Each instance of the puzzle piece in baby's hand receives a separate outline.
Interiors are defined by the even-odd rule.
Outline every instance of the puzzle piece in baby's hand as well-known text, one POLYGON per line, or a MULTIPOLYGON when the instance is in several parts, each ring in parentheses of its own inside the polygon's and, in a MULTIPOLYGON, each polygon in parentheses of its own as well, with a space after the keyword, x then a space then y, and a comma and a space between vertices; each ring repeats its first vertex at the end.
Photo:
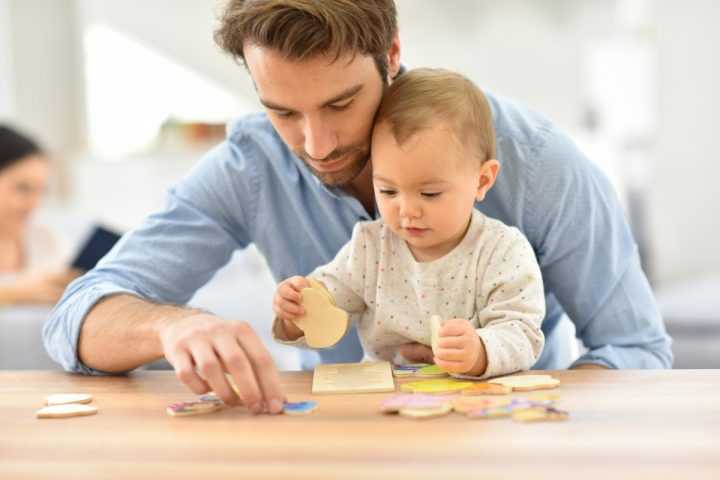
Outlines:
POLYGON ((327 348, 336 344, 346 333, 348 326, 348 316, 346 312, 334 306, 329 299, 329 293, 320 291, 315 288, 304 288, 301 292, 303 298, 301 304, 305 309, 306 314, 294 321, 304 333, 307 345, 312 348, 327 348))
POLYGON ((399 365, 393 366, 393 375, 397 377, 410 376, 414 376, 417 371, 425 367, 431 366, 430 364, 424 363, 412 363, 414 364, 399 365))
POLYGON ((431 336, 431 346, 433 353, 437 353, 438 346, 437 344, 439 336, 439 332, 442 327, 444 323, 443 318, 439 315, 432 315, 430 320, 431 336))
POLYGON ((449 373, 436 365, 429 365, 419 369, 414 373, 415 376, 428 378, 441 377, 449 376, 449 373))
POLYGON ((560 381, 548 375, 516 375, 514 376, 510 376, 492 379, 488 381, 490 383, 503 385, 512 388, 513 391, 527 391, 547 389, 558 388, 560 381))
POLYGON ((308 283, 309 287, 323 294, 329 301, 332 306, 336 306, 334 298, 332 296, 324 286, 317 280, 311 277, 307 277, 306 280, 308 283))

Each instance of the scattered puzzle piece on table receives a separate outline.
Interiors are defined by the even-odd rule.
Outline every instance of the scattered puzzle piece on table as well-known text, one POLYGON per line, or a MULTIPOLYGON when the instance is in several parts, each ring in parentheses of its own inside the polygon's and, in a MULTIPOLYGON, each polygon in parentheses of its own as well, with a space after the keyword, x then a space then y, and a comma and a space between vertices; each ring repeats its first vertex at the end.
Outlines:
POLYGON ((331 364, 319 364, 315 366, 313 377, 312 394, 350 393, 371 393, 395 391, 395 386, 389 362, 369 362, 365 363, 331 364))
POLYGON ((501 384, 485 383, 474 383, 473 385, 467 388, 462 390, 461 394, 470 396, 477 395, 504 395, 509 394, 512 390, 512 388, 501 384))
POLYGON ((459 413, 466 413, 473 410, 481 410, 507 406, 512 405, 512 401, 510 398, 500 397, 488 397, 466 396, 460 396, 454 400, 454 408, 459 413))
POLYGON ((453 405, 450 403, 443 403, 435 407, 430 408, 408 407, 403 407, 399 409, 398 414, 404 417, 416 419, 425 419, 438 417, 446 415, 453 410, 453 405))
POLYGON ((488 381, 490 383, 503 385, 512 388, 513 391, 527 391, 547 389, 558 388, 560 381, 548 375, 516 375, 514 376, 510 376, 492 379, 488 381))
POLYGON ((449 376, 449 373, 436 365, 429 365, 429 366, 421 368, 415 371, 414 375, 418 377, 432 378, 439 377, 444 377, 449 376))
POLYGON ((464 413, 468 418, 475 419, 490 419, 510 417, 514 409, 511 405, 507 405, 484 409, 470 410, 464 413))
POLYGON ((44 401, 46 405, 53 405, 76 404, 85 404, 91 402, 93 397, 89 394, 52 394, 45 397, 44 401))
MULTIPOLYGON (((323 292, 314 287, 308 287, 301 290, 302 298, 301 305, 305 308, 306 314, 294 321, 303 331, 307 345, 312 348, 327 348, 336 344, 346 333, 348 326, 348 314, 335 306, 328 292, 323 292)), ((322 287, 318 283, 318 289, 322 287)))
POLYGON ((288 402, 284 403, 283 412, 289 415, 307 415, 312 413, 317 410, 318 406, 317 402, 309 401, 304 401, 302 402, 288 402))
POLYGON ((472 382, 464 382, 452 379, 431 379, 405 383, 401 386, 401 390, 405 392, 422 393, 443 393, 447 394, 459 392, 459 391, 472 385, 472 382))
POLYGON ((174 403, 169 405, 166 410, 169 415, 174 416, 184 416, 204 414, 216 411, 222 408, 223 406, 222 402, 218 400, 214 401, 210 400, 200 400, 196 401, 187 401, 174 403))
POLYGON ((38 410, 36 413, 37 418, 63 418, 98 414, 98 408, 94 406, 71 403, 72 404, 51 405, 38 410))
POLYGON ((393 368, 393 376, 399 377, 414 376, 416 371, 424 367, 432 366, 431 364, 423 363, 411 363, 413 364, 399 365, 395 365, 393 368))
POLYGON ((563 421, 569 418, 568 412, 559 410, 552 407, 542 406, 534 406, 536 407, 521 409, 515 409, 512 413, 513 420, 521 422, 553 421, 563 421))
POLYGON ((432 409, 444 404, 448 404, 453 405, 453 398, 448 396, 417 394, 398 394, 387 398, 382 401, 380 405, 380 410, 385 413, 397 413, 402 408, 425 408, 432 409))

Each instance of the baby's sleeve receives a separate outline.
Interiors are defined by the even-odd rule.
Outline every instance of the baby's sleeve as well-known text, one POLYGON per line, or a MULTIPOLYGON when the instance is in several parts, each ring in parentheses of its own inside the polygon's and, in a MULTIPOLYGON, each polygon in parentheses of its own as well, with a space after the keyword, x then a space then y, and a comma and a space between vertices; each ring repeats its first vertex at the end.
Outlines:
POLYGON ((543 284, 539 267, 534 252, 527 239, 516 228, 511 228, 499 241, 488 261, 478 268, 485 268, 484 272, 478 271, 477 290, 476 300, 480 327, 476 331, 485 347, 488 361, 486 371, 480 378, 488 378, 528 369, 537 361, 544 345, 544 336, 540 326, 545 315, 545 306, 543 284))

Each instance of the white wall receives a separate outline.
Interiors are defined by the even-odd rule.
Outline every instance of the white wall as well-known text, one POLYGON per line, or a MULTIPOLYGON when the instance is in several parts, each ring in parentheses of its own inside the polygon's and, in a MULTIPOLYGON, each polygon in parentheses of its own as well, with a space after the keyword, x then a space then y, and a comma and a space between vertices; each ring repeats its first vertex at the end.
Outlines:
POLYGON ((651 177, 652 234, 656 250, 654 255, 658 278, 663 282, 676 280, 692 276, 703 276, 720 273, 720 250, 717 245, 720 234, 720 151, 718 144, 720 125, 718 118, 720 110, 720 45, 720 2, 713 0, 695 0, 679 2, 671 0, 660 0, 658 4, 657 31, 659 69, 659 114, 657 147, 651 177))
POLYGON ((12 41, 10 25, 10 6, 8 0, 0 0, 0 121, 6 120, 15 116, 15 98, 13 83, 13 62, 12 41))

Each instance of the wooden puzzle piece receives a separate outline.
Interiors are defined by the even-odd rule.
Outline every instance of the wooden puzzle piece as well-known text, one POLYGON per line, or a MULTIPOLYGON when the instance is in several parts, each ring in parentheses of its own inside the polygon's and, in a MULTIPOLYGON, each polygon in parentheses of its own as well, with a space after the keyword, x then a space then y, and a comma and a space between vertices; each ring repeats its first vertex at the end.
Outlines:
POLYGON ((470 396, 475 395, 504 395, 510 393, 512 390, 512 388, 501 384, 485 383, 474 383, 472 386, 462 390, 461 394, 470 396))
POLYGON ((203 414, 213 412, 222 408, 223 406, 222 402, 218 400, 219 401, 189 401, 174 403, 169 405, 166 410, 169 415, 174 416, 185 416, 203 414))
POLYGON ((558 410, 552 407, 544 407, 538 406, 536 407, 521 409, 515 409, 512 413, 513 420, 521 422, 553 421, 563 421, 569 418, 568 412, 558 410))
POLYGON ((470 411, 479 410, 490 409, 509 406, 513 403, 510 398, 496 397, 486 397, 462 396, 456 399, 454 403, 455 410, 460 413, 466 413, 470 411))
POLYGON ((421 393, 442 393, 449 394, 458 392, 472 385, 472 382, 463 382, 451 379, 430 379, 428 380, 404 383, 401 387, 401 390, 406 392, 421 393))
POLYGON ((328 300, 332 306, 336 306, 335 301, 333 297, 325 287, 317 280, 311 277, 307 277, 306 280, 308 283, 309 287, 323 294, 328 300))
POLYGON ((447 403, 453 404, 453 400, 451 396, 416 394, 398 394, 387 398, 382 401, 380 405, 380 410, 385 413, 397 413, 402 408, 406 407, 420 409, 424 408, 431 409, 436 408, 441 405, 447 403))
POLYGON ((318 406, 317 402, 307 401, 302 402, 288 402, 284 403, 283 409, 283 413, 290 415, 307 415, 312 413, 317 410, 318 406))
POLYGON ((70 403, 72 404, 51 405, 38 410, 36 413, 37 418, 63 418, 90 415, 98 413, 98 408, 94 406, 85 405, 70 403))
POLYGON ((441 377, 449 376, 449 373, 436 365, 431 365, 424 367, 417 370, 414 373, 415 376, 428 378, 441 377))
POLYGON ((513 412, 513 406, 500 406, 486 409, 472 410, 465 412, 465 414, 468 418, 475 419, 489 419, 509 417, 513 412))
POLYGON ((443 318, 439 315, 432 315, 430 320, 431 334, 431 347, 434 353, 436 352, 438 347, 437 344, 440 330, 443 326, 444 322, 443 318))
POLYGON ((80 404, 85 404, 91 402, 93 396, 89 394, 52 394, 45 397, 44 401, 46 405, 80 404))
POLYGON ((513 391, 527 391, 547 389, 557 388, 561 384, 559 380, 555 379, 549 375, 516 375, 514 376, 510 376, 492 379, 488 381, 490 383, 503 385, 512 388, 513 391))
POLYGON ((317 364, 314 370, 312 390, 312 394, 347 393, 369 393, 395 391, 395 386, 389 362, 370 362, 366 363, 336 364, 317 364))
POLYGON ((438 417, 446 415, 453 410, 452 403, 444 403, 432 408, 404 407, 400 408, 398 414, 404 417, 416 419, 426 419, 438 417))
POLYGON ((312 348, 327 348, 336 344, 346 333, 348 326, 348 313, 334 306, 328 298, 329 293, 323 293, 314 288, 304 288, 301 293, 303 298, 301 304, 306 310, 306 314, 294 321, 303 331, 307 345, 312 348))

